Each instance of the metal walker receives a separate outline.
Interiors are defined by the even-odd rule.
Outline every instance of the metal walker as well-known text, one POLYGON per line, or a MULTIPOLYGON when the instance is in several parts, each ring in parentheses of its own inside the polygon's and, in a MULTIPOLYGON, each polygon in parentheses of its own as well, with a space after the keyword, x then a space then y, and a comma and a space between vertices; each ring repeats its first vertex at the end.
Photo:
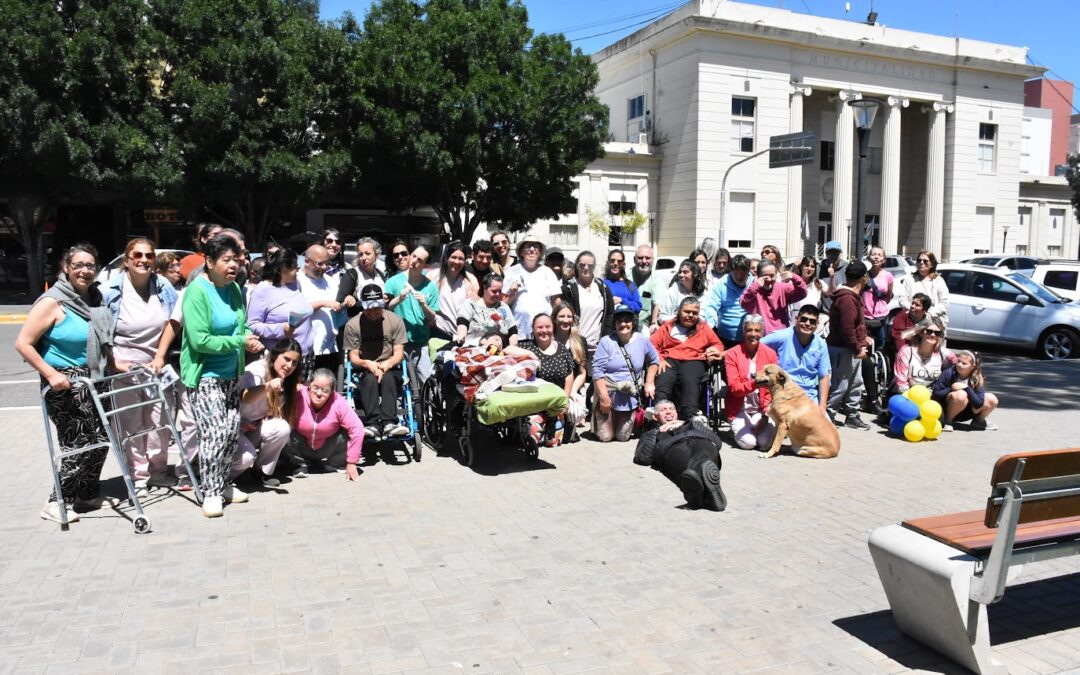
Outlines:
MULTIPOLYGON (((144 512, 131 478, 122 444, 128 440, 164 429, 171 431, 173 441, 180 450, 180 456, 192 484, 196 499, 201 503, 203 497, 193 467, 187 458, 171 407, 166 397, 167 384, 150 370, 139 367, 128 372, 107 376, 95 381, 85 377, 73 378, 71 387, 81 386, 88 388, 97 413, 108 439, 108 443, 98 443, 78 448, 59 448, 58 438, 55 444, 45 397, 50 388, 43 387, 41 404, 52 471, 58 503, 64 504, 59 469, 64 458, 109 446, 119 467, 131 503, 137 513, 133 521, 135 532, 141 534, 151 532, 151 522, 144 512), (120 430, 114 426, 112 418, 120 412, 161 404, 165 423, 159 426, 127 434, 120 438, 120 430), (115 395, 141 391, 145 400, 118 408, 114 407, 115 395), (133 384, 116 387, 116 382, 122 379, 135 380, 133 384), (108 410, 103 402, 108 401, 108 410)), ((66 508, 59 508, 61 530, 66 532, 69 528, 66 508)))

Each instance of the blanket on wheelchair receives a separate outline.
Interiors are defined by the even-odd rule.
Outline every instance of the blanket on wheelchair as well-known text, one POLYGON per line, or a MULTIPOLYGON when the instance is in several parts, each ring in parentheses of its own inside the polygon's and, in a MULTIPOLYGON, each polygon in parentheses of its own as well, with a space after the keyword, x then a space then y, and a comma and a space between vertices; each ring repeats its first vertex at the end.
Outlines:
POLYGON ((459 382, 463 387, 466 400, 471 403, 484 398, 499 390, 502 386, 515 382, 526 382, 534 380, 540 365, 538 359, 533 356, 513 356, 502 354, 492 354, 484 348, 471 347, 455 349, 454 364, 460 375, 459 382))
POLYGON ((556 417, 566 410, 568 399, 564 389, 548 382, 536 381, 537 392, 512 392, 496 391, 475 402, 477 420, 484 425, 491 425, 543 412, 552 417, 556 417))

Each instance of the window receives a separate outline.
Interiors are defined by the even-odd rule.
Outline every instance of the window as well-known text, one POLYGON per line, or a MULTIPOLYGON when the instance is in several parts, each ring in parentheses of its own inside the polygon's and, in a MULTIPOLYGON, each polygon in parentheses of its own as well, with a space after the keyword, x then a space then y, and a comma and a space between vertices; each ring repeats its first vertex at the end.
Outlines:
POLYGON ((973 249, 973 253, 978 255, 979 254, 986 254, 990 253, 989 249, 983 249, 975 248, 977 249, 973 249))
POLYGON ((978 172, 987 174, 994 173, 995 167, 995 161, 996 133, 997 125, 984 123, 980 123, 979 128, 979 137, 977 157, 977 168, 978 172))
POLYGON ((1028 258, 1012 258, 1013 265, 1010 269, 1029 270, 1034 270, 1035 266, 1035 260, 1028 258))
POLYGON ((834 171, 835 167, 835 142, 823 140, 820 143, 820 170, 825 171, 834 171))
POLYGON ((819 212, 818 216, 817 235, 817 242, 819 246, 832 239, 832 228, 833 212, 819 212))
POLYGON ((883 148, 871 147, 868 150, 868 155, 867 159, 868 163, 868 173, 880 175, 882 172, 883 148))
POLYGON ((966 295, 966 286, 967 272, 956 270, 942 272, 942 276, 950 293, 966 295))
POLYGON ((1061 246, 1056 246, 1050 245, 1052 246, 1047 246, 1047 255, 1052 257, 1056 257, 1061 255, 1061 246))
POLYGON ((645 97, 643 94, 628 100, 628 105, 627 120, 632 120, 638 118, 643 117, 645 113, 645 97))
POLYGON ((1051 270, 1047 272, 1043 280, 1043 284, 1050 287, 1074 291, 1077 289, 1078 271, 1051 270))
POLYGON ((731 135, 735 151, 749 153, 754 151, 754 120, 756 100, 752 98, 732 97, 732 110, 731 135))
POLYGON ((608 235, 608 246, 620 246, 629 242, 631 235, 625 235, 622 225, 618 223, 613 223, 610 227, 608 235), (624 241, 624 236, 628 237, 625 243, 624 241))
POLYGON ((988 245, 995 240, 995 233, 994 229, 995 223, 995 211, 993 207, 976 206, 974 240, 988 248, 978 248, 974 249, 974 254, 988 254, 992 252, 988 245))
POLYGON ((727 241, 725 247, 732 249, 752 248, 755 229, 755 193, 748 193, 732 192, 726 205, 724 237, 727 241))
POLYGON ((1017 303, 1017 295, 1026 294, 1023 290, 1000 277, 985 273, 977 272, 974 277, 973 293, 975 297, 992 300, 1017 303))
POLYGON ((618 216, 628 213, 633 213, 636 209, 636 202, 624 201, 609 201, 609 215, 618 216))
POLYGON ((578 226, 575 224, 559 224, 551 223, 549 226, 550 244, 565 247, 576 247, 578 244, 578 226))
POLYGON ((1028 249, 1027 245, 1019 245, 1019 244, 1015 246, 1015 253, 1019 255, 1027 255, 1027 249, 1028 249))

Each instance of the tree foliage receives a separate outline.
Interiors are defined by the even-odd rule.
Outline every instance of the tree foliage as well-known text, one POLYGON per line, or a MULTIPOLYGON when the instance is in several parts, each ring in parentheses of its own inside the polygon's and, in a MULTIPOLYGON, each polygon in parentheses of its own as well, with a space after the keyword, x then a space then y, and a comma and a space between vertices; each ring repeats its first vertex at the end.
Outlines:
POLYGON ((186 160, 184 188, 189 201, 205 208, 213 217, 243 230, 253 241, 261 241, 281 210, 313 198, 348 177, 351 157, 341 141, 340 78, 345 35, 320 23, 311 14, 311 3, 276 0, 154 0, 154 22, 162 37, 164 63, 161 94, 186 160))
POLYGON ((1066 174, 1067 181, 1073 192, 1071 201, 1076 217, 1080 220, 1080 154, 1070 154, 1067 159, 1068 168, 1066 174))
POLYGON ((154 40, 147 23, 146 5, 140 0, 20 0, 0 3, 0 29, 5 47, 0 62, 0 192, 8 198, 27 254, 29 288, 33 292, 42 288, 41 232, 46 216, 61 201, 92 193, 159 195, 179 180, 179 156, 168 125, 153 99, 154 40))
POLYGON ((382 0, 371 9, 351 63, 350 79, 360 95, 353 97, 350 121, 355 132, 354 160, 361 169, 363 189, 396 208, 432 205, 453 237, 469 240, 480 222, 496 222, 510 229, 523 229, 537 220, 573 210, 573 177, 600 155, 607 132, 607 110, 592 93, 599 77, 592 61, 561 36, 535 35, 529 30, 526 10, 520 2, 505 0, 382 0))

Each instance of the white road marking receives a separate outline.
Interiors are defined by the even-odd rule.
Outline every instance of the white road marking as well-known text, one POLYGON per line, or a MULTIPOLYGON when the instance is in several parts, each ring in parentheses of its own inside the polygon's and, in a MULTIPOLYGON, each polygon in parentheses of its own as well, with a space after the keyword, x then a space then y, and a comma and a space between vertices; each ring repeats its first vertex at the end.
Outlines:
POLYGON ((20 380, 4 381, 0 381, 0 385, 13 384, 32 384, 40 381, 36 379, 31 379, 29 380, 20 380))
POLYGON ((36 410, 40 411, 41 407, 39 404, 35 406, 22 406, 0 407, 0 411, 19 411, 36 410))

